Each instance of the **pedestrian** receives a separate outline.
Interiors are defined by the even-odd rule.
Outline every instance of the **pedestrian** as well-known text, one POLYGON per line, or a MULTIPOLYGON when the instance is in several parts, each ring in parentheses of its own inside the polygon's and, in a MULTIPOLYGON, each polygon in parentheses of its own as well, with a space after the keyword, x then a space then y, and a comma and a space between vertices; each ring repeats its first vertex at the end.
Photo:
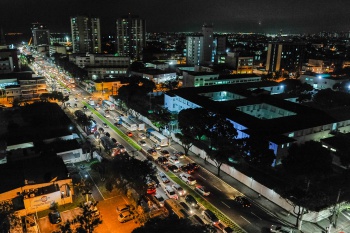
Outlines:
POLYGON ((259 200, 261 198, 261 194, 259 192, 258 196, 259 200))
POLYGON ((207 160, 206 156, 204 160, 205 164, 207 164, 207 160))

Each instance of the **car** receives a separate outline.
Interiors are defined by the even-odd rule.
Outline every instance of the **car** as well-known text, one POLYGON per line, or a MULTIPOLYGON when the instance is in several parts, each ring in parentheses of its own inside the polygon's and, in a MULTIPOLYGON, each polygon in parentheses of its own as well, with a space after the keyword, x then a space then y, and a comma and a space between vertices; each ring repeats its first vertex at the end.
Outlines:
POLYGON ((71 107, 71 104, 69 103, 66 104, 67 107, 71 107))
POLYGON ((83 98, 85 101, 87 99, 85 95, 83 98))
POLYGON ((140 140, 139 143, 139 145, 143 146, 147 146, 146 142, 144 140, 140 140))
POLYGON ((168 166, 168 169, 175 173, 180 171, 179 167, 173 164, 172 164, 168 166))
POLYGON ((115 138, 111 138, 111 139, 113 143, 117 143, 117 140, 115 138))
POLYGON ((190 185, 194 185, 196 184, 196 180, 190 175, 185 173, 181 173, 179 176, 181 180, 182 179, 186 184, 190 185))
POLYGON ((227 226, 227 228, 226 226, 223 230, 223 233, 234 233, 233 229, 227 226))
POLYGON ((111 115, 107 112, 106 111, 103 115, 105 118, 109 118, 110 116, 111 115))
POLYGON ((175 184, 172 185, 172 188, 177 192, 179 196, 183 196, 187 193, 186 192, 180 185, 175 183, 175 184))
POLYGON ((159 159, 156 160, 157 163, 162 164, 167 164, 168 163, 168 159, 165 157, 161 156, 157 158, 159 159))
POLYGON ((207 209, 205 210, 203 210, 202 213, 203 218, 210 223, 214 225, 218 223, 219 221, 219 220, 216 216, 211 210, 207 209))
POLYGON ((118 216, 118 221, 122 223, 129 221, 133 219, 134 219, 134 215, 133 212, 129 211, 123 211, 125 212, 121 212, 118 216))
POLYGON ((130 210, 130 206, 126 204, 122 204, 124 205, 117 206, 116 211, 118 214, 123 213, 121 212, 129 211, 130 210))
POLYGON ((50 223, 54 224, 58 224, 58 223, 62 222, 61 216, 59 212, 57 211, 53 211, 49 213, 49 219, 50 223))
POLYGON ((162 147, 158 144, 154 144, 153 148, 157 150, 160 150, 161 148, 162 147))
POLYGON ((179 162, 178 158, 175 156, 170 156, 169 158, 169 162, 173 163, 174 164, 178 164, 179 162))
POLYGON ((83 106, 83 110, 87 111, 85 110, 87 110, 87 106, 83 106))
POLYGON ((108 126, 107 123, 103 123, 103 127, 106 128, 110 127, 108 126))
POLYGON ((270 232, 279 233, 289 233, 294 232, 296 231, 292 231, 294 230, 288 227, 277 225, 271 225, 270 230, 270 232))
POLYGON ((133 135, 133 133, 129 131, 129 132, 126 133, 127 136, 132 137, 133 135))
POLYGON ((168 151, 166 150, 161 150, 160 153, 164 156, 169 156, 170 155, 168 151))
POLYGON ((193 210, 184 202, 180 202, 180 204, 189 214, 193 214, 193 210))
POLYGON ((193 170, 195 170, 199 169, 199 166, 195 163, 188 163, 187 166, 193 170))
POLYGON ((182 171, 187 173, 190 174, 194 172, 192 168, 187 165, 184 165, 179 168, 182 170, 182 171))
POLYGON ((121 144, 118 144, 118 148, 119 148, 121 153, 122 153, 126 152, 126 148, 121 144))
POLYGON ((114 125, 118 127, 122 125, 118 122, 115 122, 114 125))
POLYGON ((167 185, 163 187, 163 189, 165 193, 168 197, 173 199, 178 200, 178 196, 174 190, 170 185, 167 185))
POLYGON ((147 150, 147 153, 151 154, 153 156, 157 155, 157 154, 156 150, 155 150, 151 148, 147 150))
POLYGON ((99 134, 103 134, 104 133, 104 129, 103 128, 99 128, 98 131, 101 133, 99 134))
POLYGON ((164 207, 164 199, 160 194, 156 194, 152 197, 154 197, 154 202, 160 207, 164 207))
POLYGON ((197 221, 199 225, 205 225, 204 221, 197 215, 193 215, 193 218, 197 221))
POLYGON ((162 172, 159 172, 158 174, 160 178, 163 183, 169 183, 170 181, 166 175, 162 172))
POLYGON ((234 199, 234 201, 241 205, 243 207, 251 207, 251 203, 250 202, 246 197, 242 196, 236 196, 234 199))
POLYGON ((110 137, 110 133, 109 132, 105 132, 105 136, 110 137))
POLYGON ((189 205, 195 208, 199 208, 198 202, 196 200, 192 195, 188 194, 185 198, 185 202, 189 204, 191 204, 189 205))
POLYGON ((77 102, 79 100, 76 98, 73 99, 77 102))
POLYGON ((76 103, 74 104, 74 108, 77 108, 78 107, 76 103))
POLYGON ((178 158, 182 158, 186 155, 184 153, 180 151, 176 151, 175 153, 174 151, 174 155, 178 157, 178 158))
POLYGON ((146 135, 142 133, 140 133, 139 136, 140 139, 146 139, 146 135))
POLYGON ((210 192, 205 188, 207 187, 199 185, 195 187, 196 192, 197 191, 204 196, 209 196, 210 194, 210 192))

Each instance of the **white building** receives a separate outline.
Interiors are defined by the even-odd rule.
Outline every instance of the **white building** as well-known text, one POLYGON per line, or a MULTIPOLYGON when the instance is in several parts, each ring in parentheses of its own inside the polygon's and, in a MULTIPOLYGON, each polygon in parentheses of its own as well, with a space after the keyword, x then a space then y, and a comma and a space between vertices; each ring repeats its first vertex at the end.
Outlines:
POLYGON ((300 80, 302 83, 306 83, 310 85, 315 89, 319 89, 320 90, 329 88, 332 90, 335 84, 340 84, 340 83, 349 81, 349 77, 345 76, 333 76, 329 74, 318 74, 306 75, 306 74, 300 76, 300 80))

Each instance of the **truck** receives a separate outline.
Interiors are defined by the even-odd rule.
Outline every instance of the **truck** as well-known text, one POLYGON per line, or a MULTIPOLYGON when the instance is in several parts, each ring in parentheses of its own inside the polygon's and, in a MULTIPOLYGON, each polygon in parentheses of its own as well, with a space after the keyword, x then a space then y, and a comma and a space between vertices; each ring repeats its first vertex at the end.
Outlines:
POLYGON ((115 109, 115 104, 107 100, 103 100, 102 103, 102 107, 107 110, 115 110, 116 108, 115 109))

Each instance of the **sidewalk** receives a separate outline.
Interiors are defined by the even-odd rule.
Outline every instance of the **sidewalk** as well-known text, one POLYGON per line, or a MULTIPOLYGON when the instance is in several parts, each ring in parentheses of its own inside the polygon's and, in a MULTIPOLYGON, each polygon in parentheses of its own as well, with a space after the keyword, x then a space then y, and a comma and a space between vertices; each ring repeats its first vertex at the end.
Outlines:
MULTIPOLYGON (((221 180, 242 193, 250 199, 254 204, 259 206, 267 212, 269 212, 278 219, 285 223, 286 226, 295 227, 296 217, 277 205, 262 196, 259 197, 259 194, 230 176, 221 170, 219 179, 221 180)), ((317 223, 303 222, 302 227, 302 232, 307 233, 323 233, 327 232, 326 227, 329 227, 329 220, 325 219, 317 223)), ((196 155, 189 151, 189 154, 186 158, 192 162, 192 161, 196 163, 217 177, 217 167, 209 163, 205 163, 205 161, 196 155)), ((330 233, 349 232, 349 231, 343 231, 339 220, 337 229, 331 227, 330 233)), ((173 142, 171 146, 175 149, 179 151, 183 151, 183 148, 179 145, 173 142)))

